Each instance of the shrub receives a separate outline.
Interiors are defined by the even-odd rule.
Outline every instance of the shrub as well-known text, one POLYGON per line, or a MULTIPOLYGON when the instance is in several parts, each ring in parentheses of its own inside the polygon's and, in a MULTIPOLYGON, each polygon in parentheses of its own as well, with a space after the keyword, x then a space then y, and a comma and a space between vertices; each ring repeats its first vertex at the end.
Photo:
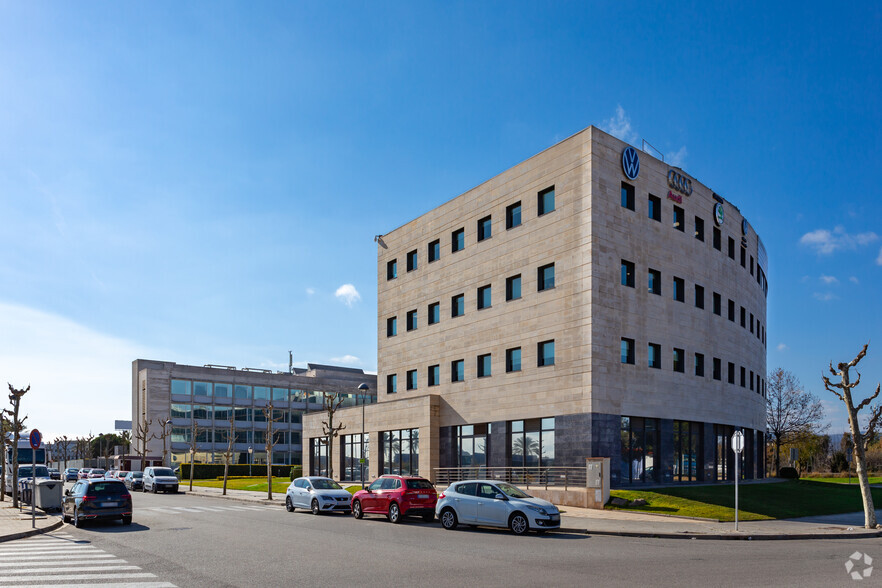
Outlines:
POLYGON ((835 473, 838 472, 847 472, 849 468, 849 464, 845 452, 841 451, 834 451, 830 463, 831 471, 835 473))
POLYGON ((290 467, 290 480, 292 481, 296 478, 303 476, 302 470, 302 466, 298 465, 295 465, 290 467))
POLYGON ((795 468, 791 467, 782 467, 778 473, 778 477, 784 479, 799 479, 799 473, 795 468))
MULTIPOLYGON (((249 473, 252 477, 265 476, 267 467, 263 464, 255 464, 249 467, 249 464, 230 464, 227 478, 235 476, 244 477, 249 477, 249 473)), ((221 464, 204 464, 196 463, 194 466, 194 479, 210 479, 223 478, 225 465, 221 464)), ((272 477, 284 477, 288 475, 291 466, 280 464, 282 465, 272 465, 272 477)), ((180 475, 181 479, 189 479, 191 464, 185 463, 180 465, 180 475)))

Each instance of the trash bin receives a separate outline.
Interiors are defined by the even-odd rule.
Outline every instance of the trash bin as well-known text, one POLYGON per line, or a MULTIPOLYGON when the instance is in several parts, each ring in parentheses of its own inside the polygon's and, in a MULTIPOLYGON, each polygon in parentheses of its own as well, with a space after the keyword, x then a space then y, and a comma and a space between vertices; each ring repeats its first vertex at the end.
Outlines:
POLYGON ((32 496, 32 481, 30 478, 20 479, 18 483, 19 485, 19 498, 20 502, 27 504, 31 504, 32 496))
POLYGON ((36 500, 35 506, 45 512, 59 510, 62 508, 63 482, 54 480, 41 480, 36 483, 34 495, 36 500))

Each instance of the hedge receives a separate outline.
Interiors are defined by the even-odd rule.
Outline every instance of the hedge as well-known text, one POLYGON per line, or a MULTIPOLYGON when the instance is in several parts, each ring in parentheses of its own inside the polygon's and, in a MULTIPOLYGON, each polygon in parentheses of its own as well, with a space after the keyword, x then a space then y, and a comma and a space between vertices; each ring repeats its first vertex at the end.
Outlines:
MULTIPOLYGON (((230 464, 227 477, 240 476, 244 477, 265 475, 267 467, 263 464, 230 464)), ((210 479, 223 478, 225 465, 221 464, 206 464, 196 463, 194 469, 194 479, 210 479)), ((271 465, 273 477, 288 477, 293 479, 302 475, 302 467, 279 464, 271 465)), ((180 467, 180 479, 189 479, 191 463, 183 463, 180 467)))

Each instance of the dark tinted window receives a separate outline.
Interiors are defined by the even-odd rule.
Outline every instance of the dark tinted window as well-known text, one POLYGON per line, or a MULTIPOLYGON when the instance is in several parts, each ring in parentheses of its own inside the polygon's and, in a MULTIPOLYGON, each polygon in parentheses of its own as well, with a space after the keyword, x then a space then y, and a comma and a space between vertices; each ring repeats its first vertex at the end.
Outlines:
POLYGON ((475 496, 477 488, 477 483, 466 483, 464 484, 460 484, 455 487, 455 490, 457 493, 471 496, 475 496))
POLYGON ((173 470, 169 468, 153 468, 153 476, 173 476, 175 475, 173 470))
POLYGON ((405 481, 408 489, 434 489, 434 486, 428 480, 422 479, 416 479, 410 480, 405 481))
POLYGON ((106 496, 127 494, 128 491, 122 482, 106 481, 90 484, 89 494, 106 496))

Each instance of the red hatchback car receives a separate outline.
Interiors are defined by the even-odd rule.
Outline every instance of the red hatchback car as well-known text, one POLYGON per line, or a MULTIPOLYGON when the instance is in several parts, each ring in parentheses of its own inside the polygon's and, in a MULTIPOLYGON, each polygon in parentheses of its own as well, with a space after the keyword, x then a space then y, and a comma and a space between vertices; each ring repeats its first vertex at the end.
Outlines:
POLYGON ((355 493, 352 498, 351 505, 353 516, 357 519, 361 519, 365 513, 385 514, 391 523, 400 523, 404 516, 421 516, 426 523, 434 520, 434 513, 437 500, 437 493, 431 482, 421 477, 390 475, 383 475, 366 488, 355 493))

